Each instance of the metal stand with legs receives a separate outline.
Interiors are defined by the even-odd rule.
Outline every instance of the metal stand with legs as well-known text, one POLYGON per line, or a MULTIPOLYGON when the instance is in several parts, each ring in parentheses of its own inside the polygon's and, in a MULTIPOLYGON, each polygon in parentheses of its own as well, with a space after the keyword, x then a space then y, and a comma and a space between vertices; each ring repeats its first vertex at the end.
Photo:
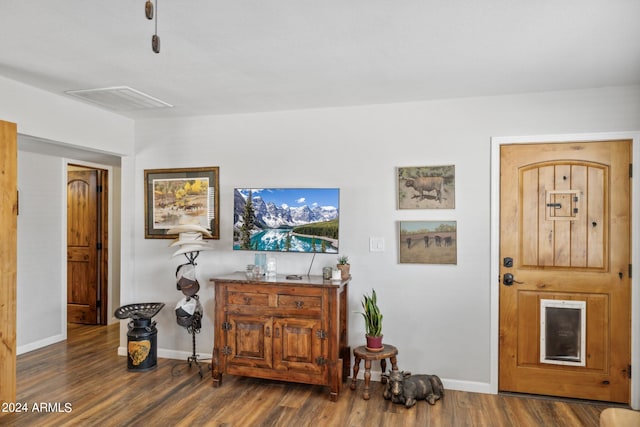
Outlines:
MULTIPOLYGON (((192 338, 192 354, 188 356, 186 362, 181 362, 174 365, 172 369, 172 375, 177 376, 182 374, 182 371, 178 369, 181 366, 187 365, 189 369, 194 365, 198 367, 198 372, 201 379, 204 377, 202 362, 205 362, 211 359, 200 360, 200 355, 196 353, 196 334, 200 332, 200 327, 201 323, 200 314, 196 313, 193 317, 191 325, 187 327, 187 331, 191 334, 192 338)), ((208 370, 212 369, 209 365, 208 370)), ((193 296, 197 298, 197 295, 193 296)))
POLYGON ((196 261, 201 250, 211 250, 211 246, 203 240, 203 236, 212 237, 210 231, 198 225, 179 225, 168 230, 167 234, 178 234, 178 239, 170 245, 181 247, 172 256, 184 255, 187 261, 176 268, 176 288, 185 295, 176 308, 177 323, 181 326, 186 328, 192 339, 192 353, 185 362, 175 364, 172 369, 172 375, 177 376, 183 372, 178 368, 186 364, 190 370, 193 364, 198 367, 200 379, 204 378, 202 362, 196 352, 196 334, 200 332, 203 312, 197 293, 200 288, 195 272, 196 261))
MULTIPOLYGON (((199 374, 201 379, 204 377, 202 367, 200 363, 199 356, 196 352, 196 333, 199 333, 200 329, 197 329, 191 326, 188 328, 188 332, 192 335, 192 355, 187 358, 187 362, 190 369, 193 363, 198 367, 199 374)), ((199 314, 198 315, 197 323, 200 323, 199 314)), ((193 323, 196 323, 195 318, 193 323)))

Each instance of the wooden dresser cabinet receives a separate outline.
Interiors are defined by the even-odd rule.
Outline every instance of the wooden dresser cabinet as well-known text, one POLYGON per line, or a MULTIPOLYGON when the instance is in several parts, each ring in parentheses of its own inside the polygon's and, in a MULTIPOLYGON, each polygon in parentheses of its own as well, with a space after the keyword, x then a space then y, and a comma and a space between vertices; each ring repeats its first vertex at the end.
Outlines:
POLYGON ((350 350, 347 345, 347 328, 348 280, 337 282, 323 280, 321 276, 302 276, 302 280, 290 280, 282 276, 268 280, 248 280, 244 273, 235 273, 228 276, 211 279, 215 286, 214 343, 212 365, 213 387, 221 386, 223 373, 229 374, 312 384, 330 386, 330 400, 335 401, 350 370, 350 350))

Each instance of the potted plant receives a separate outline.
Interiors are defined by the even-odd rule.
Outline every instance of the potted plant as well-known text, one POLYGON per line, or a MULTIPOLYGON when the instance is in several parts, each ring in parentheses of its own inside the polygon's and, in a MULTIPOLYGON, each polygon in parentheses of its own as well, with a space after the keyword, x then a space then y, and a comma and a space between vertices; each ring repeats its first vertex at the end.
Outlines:
POLYGON ((344 255, 338 257, 338 260, 337 267, 341 272, 341 276, 342 280, 346 280, 349 279, 350 275, 350 265, 348 261, 348 256, 344 255))
POLYGON ((365 334, 367 342, 366 348, 370 351, 380 351, 383 349, 382 338, 382 322, 383 316, 381 313, 377 304, 377 296, 375 290, 372 289, 372 292, 371 296, 364 294, 362 302, 363 312, 361 312, 365 321, 365 334))

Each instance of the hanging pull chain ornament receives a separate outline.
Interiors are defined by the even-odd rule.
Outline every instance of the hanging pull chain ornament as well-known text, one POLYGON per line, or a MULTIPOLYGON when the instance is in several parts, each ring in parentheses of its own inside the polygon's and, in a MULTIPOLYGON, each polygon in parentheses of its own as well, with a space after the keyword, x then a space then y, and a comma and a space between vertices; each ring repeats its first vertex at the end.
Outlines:
POLYGON ((155 33, 152 37, 152 49, 156 54, 160 52, 160 39, 157 34, 158 8, 158 0, 155 0, 155 10, 156 8, 155 15, 155 33))
POLYGON ((145 14, 148 20, 149 18, 149 20, 153 19, 154 13, 154 8, 153 4, 151 0, 147 0, 145 6, 145 14))
POLYGON ((160 52, 160 39, 158 35, 156 34, 155 33, 152 37, 152 49, 156 54, 160 52))
POLYGON ((155 32, 152 37, 152 41, 151 43, 152 49, 156 54, 160 52, 160 39, 157 33, 157 18, 158 15, 157 10, 158 0, 155 0, 155 14, 154 11, 154 4, 151 0, 147 0, 145 4, 145 15, 149 20, 154 19, 155 27, 155 32))

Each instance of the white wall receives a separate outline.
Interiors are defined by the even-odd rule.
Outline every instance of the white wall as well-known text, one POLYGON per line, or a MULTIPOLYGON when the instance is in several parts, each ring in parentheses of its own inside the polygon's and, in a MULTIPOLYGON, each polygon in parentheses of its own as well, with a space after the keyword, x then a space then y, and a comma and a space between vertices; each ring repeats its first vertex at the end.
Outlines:
POLYGON ((130 154, 133 149, 133 137, 134 121, 65 96, 53 94, 0 76, 0 119, 17 123, 19 135, 27 135, 85 149, 120 155, 130 154))
MULTIPOLYGON (((66 255, 66 223, 63 217, 66 196, 64 175, 66 169, 65 156, 74 153, 72 159, 98 161, 102 158, 108 158, 107 164, 112 166, 114 157, 132 153, 134 144, 134 121, 64 96, 55 95, 0 76, 0 119, 17 123, 18 131, 18 186, 20 190, 20 214, 18 218, 17 326, 17 348, 18 354, 64 339, 66 335, 66 309, 63 298, 66 287, 65 265, 66 255), (39 154, 38 144, 43 148, 39 154), (23 149, 25 143, 29 150, 23 149)), ((120 205, 116 199, 113 227, 118 234, 113 244, 120 246, 120 205)), ((115 176, 114 189, 121 183, 115 176)), ((114 175, 120 175, 119 168, 114 167, 114 175)), ((119 298, 117 288, 111 295, 119 298)), ((111 266, 118 266, 118 259, 111 266)), ((112 283, 119 282, 117 276, 112 283)), ((120 252, 114 251, 116 257, 120 252)))
POLYGON ((62 227, 66 195, 64 184, 64 164, 61 158, 22 151, 18 151, 18 179, 19 201, 18 230, 17 331, 17 346, 18 354, 48 345, 61 340, 66 336, 64 321, 66 308, 63 304, 63 265, 65 258, 61 248, 65 247, 66 236, 62 227))
MULTIPOLYGON (((217 250, 199 255, 198 270, 202 287, 200 294, 206 312, 198 342, 199 354, 210 353, 212 347, 213 292, 207 278, 237 270, 252 260, 253 252, 232 252, 232 192, 234 187, 288 186, 337 187, 341 189, 341 220, 340 253, 350 255, 353 279, 350 288, 349 312, 358 311, 361 294, 375 287, 383 310, 385 340, 399 347, 399 368, 417 373, 437 373, 449 388, 486 390, 491 377, 490 292, 490 137, 500 136, 640 130, 640 86, 577 91, 448 100, 400 104, 258 114, 141 121, 136 123, 134 186, 129 186, 134 202, 132 215, 123 220, 123 230, 132 232, 134 268, 128 284, 123 283, 123 302, 161 301, 168 305, 157 317, 159 355, 187 355, 191 349, 190 335, 176 324, 173 309, 181 295, 175 290, 174 269, 183 260, 171 259, 167 240, 144 240, 143 169, 206 166, 220 166, 221 239, 214 244, 217 250), (457 220, 458 229, 458 265, 398 265, 397 234, 399 220, 457 220), (456 208, 452 210, 397 210, 396 205, 396 166, 456 165, 456 208), (386 252, 369 252, 369 236, 384 237, 386 252)), ((280 254, 277 259, 279 273, 306 273, 312 255, 304 254, 280 254)), ((360 316, 352 313, 348 337, 351 347, 362 344, 364 330, 360 316)), ((334 263, 334 256, 318 255, 311 274, 320 274, 322 267, 334 263)), ((126 342, 125 330, 120 343, 126 342)))

